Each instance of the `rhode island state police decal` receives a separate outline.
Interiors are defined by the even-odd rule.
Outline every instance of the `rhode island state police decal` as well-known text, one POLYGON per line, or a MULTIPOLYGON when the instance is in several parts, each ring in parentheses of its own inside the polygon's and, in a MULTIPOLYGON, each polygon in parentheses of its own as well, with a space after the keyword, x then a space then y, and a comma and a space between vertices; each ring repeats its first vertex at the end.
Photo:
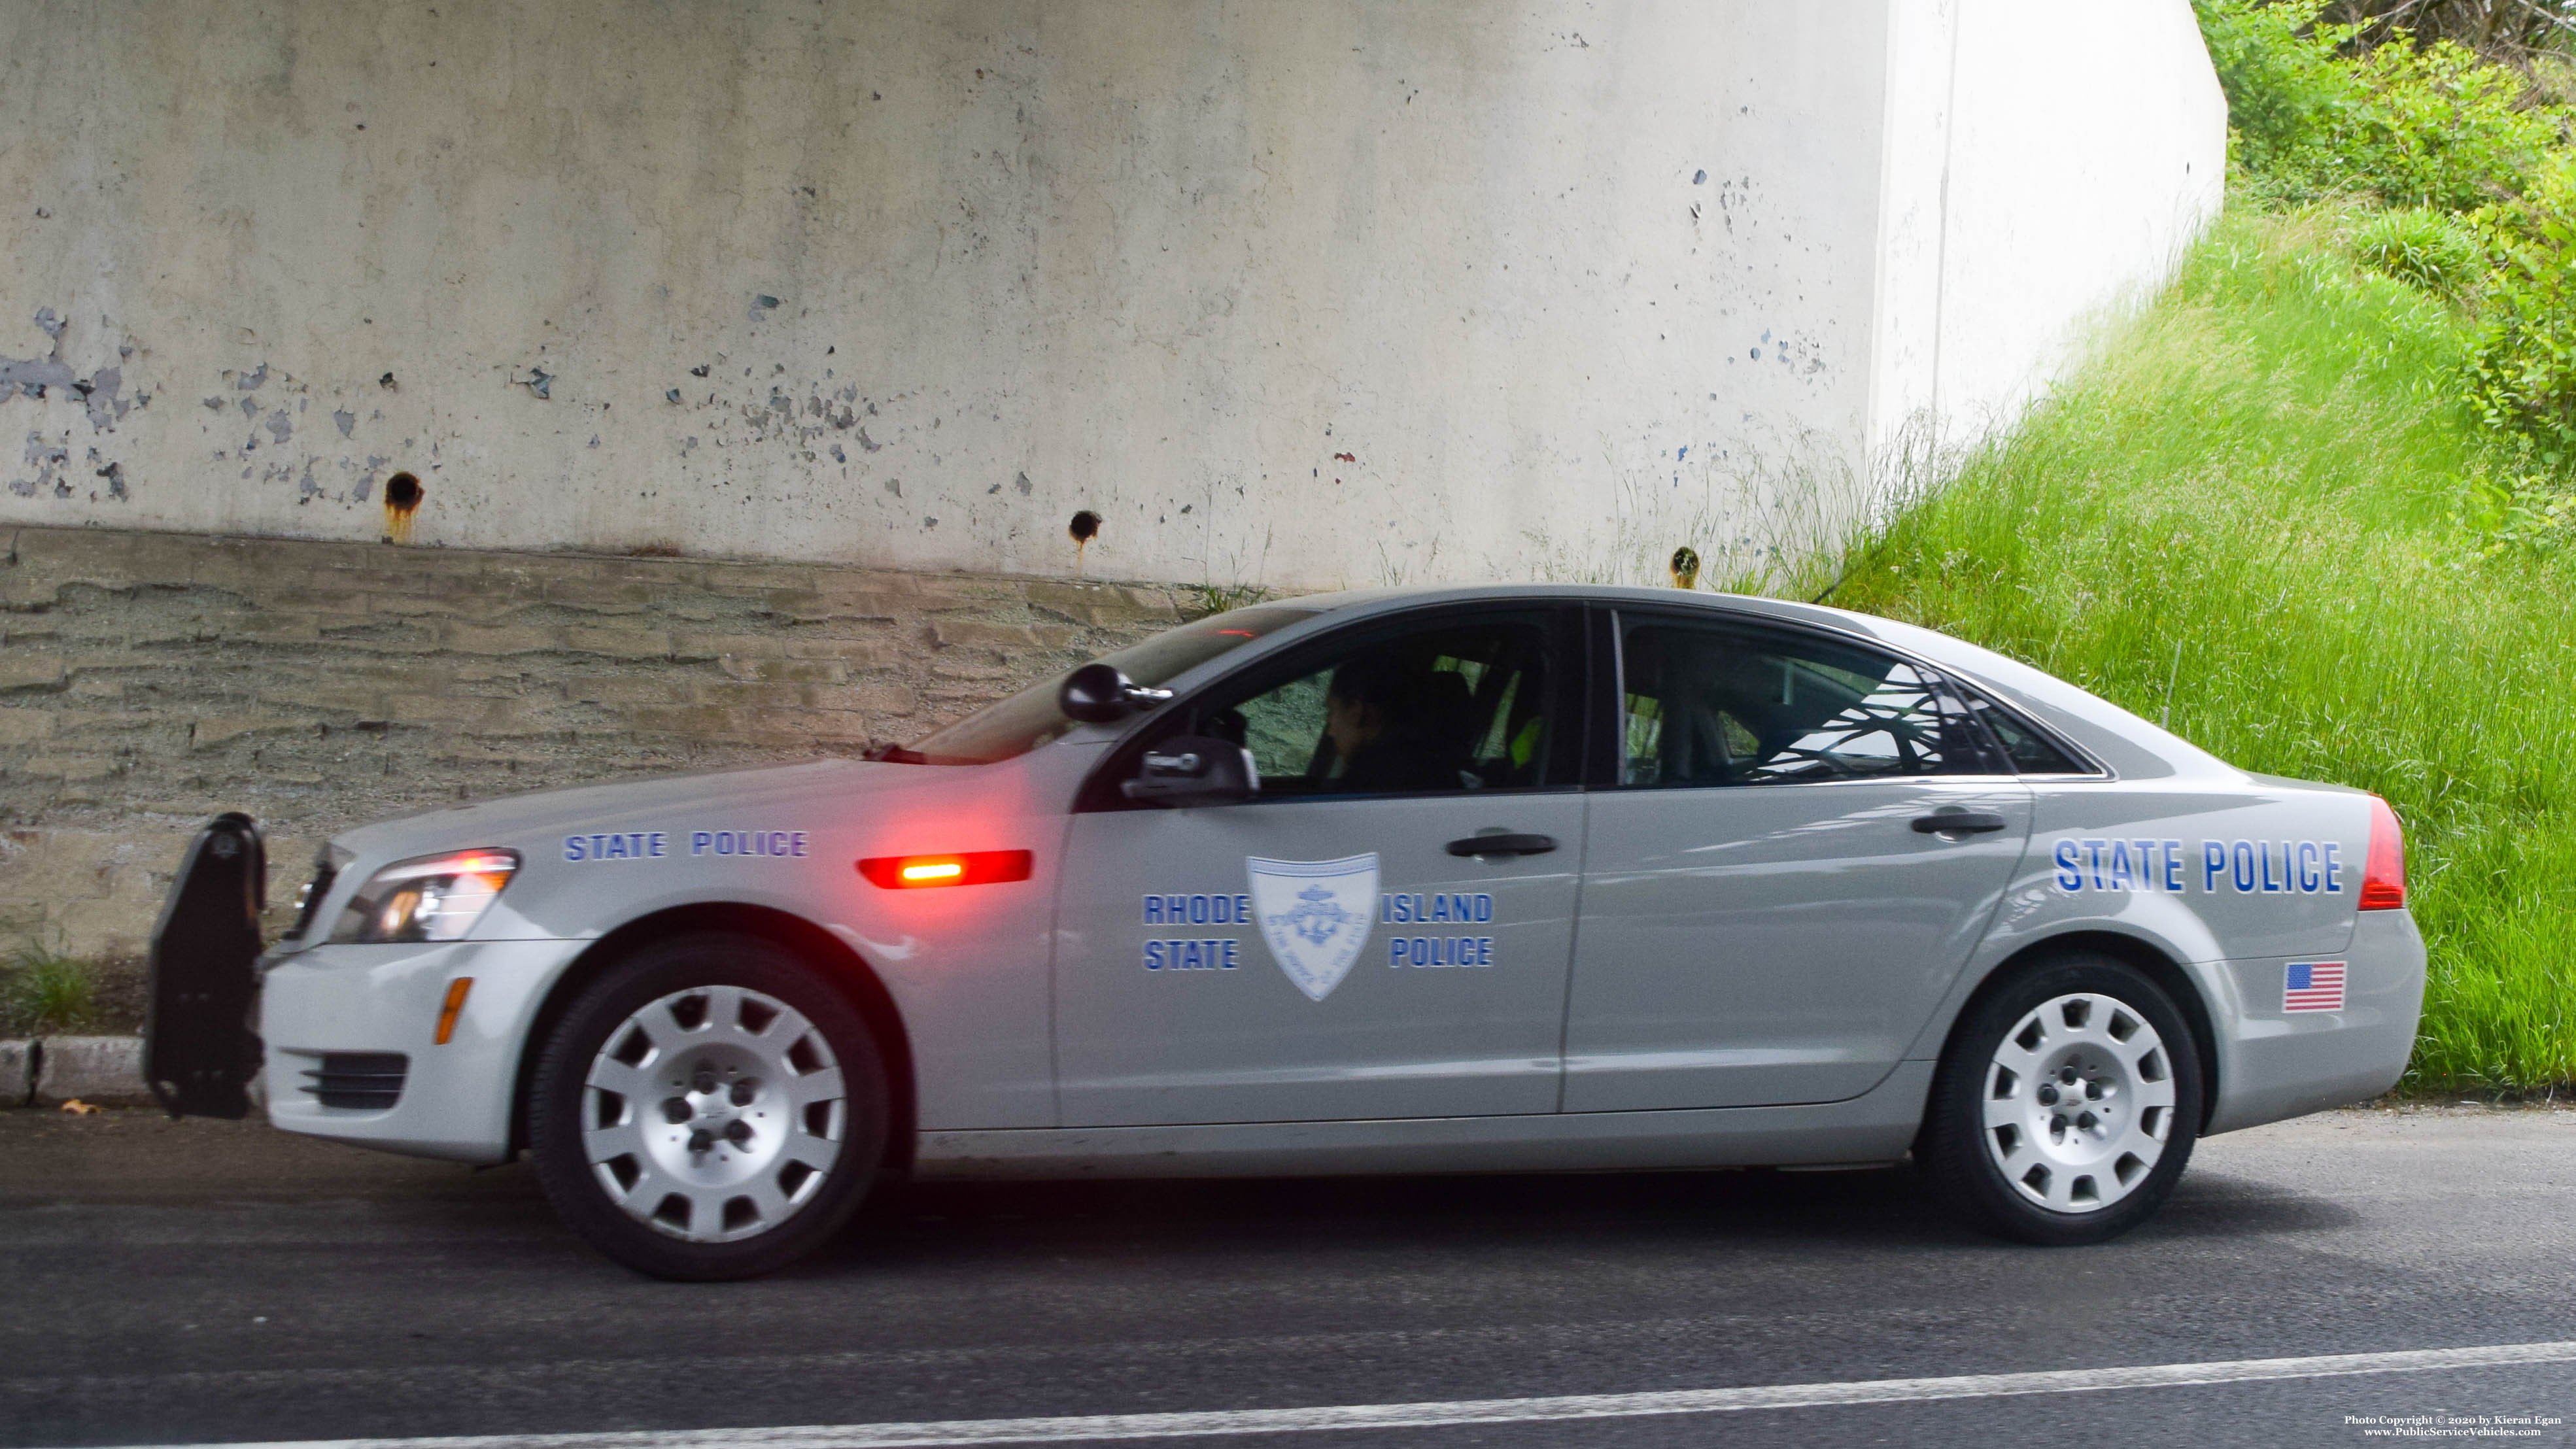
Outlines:
POLYGON ((1264 937, 1283 972, 1309 999, 1320 1002, 1342 982, 1365 948, 1374 920, 1380 857, 1374 853, 1315 863, 1246 857, 1252 903, 1264 937))

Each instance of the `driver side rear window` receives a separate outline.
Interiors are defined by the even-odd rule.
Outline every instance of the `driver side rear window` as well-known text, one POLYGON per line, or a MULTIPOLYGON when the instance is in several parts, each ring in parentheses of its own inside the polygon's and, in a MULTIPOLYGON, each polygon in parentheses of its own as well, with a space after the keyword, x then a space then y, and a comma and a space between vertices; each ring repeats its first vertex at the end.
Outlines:
POLYGON ((1621 631, 1621 784, 1632 788, 1684 788, 1983 773, 1989 768, 1971 727, 1930 676, 1905 662, 1833 643, 1688 623, 1630 620, 1621 631))

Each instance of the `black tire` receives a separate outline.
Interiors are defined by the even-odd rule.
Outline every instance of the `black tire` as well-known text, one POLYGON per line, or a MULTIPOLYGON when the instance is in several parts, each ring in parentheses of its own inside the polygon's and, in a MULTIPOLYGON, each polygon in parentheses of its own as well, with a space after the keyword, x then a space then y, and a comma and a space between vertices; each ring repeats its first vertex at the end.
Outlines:
POLYGON ((886 1153, 888 1095, 882 1056, 864 1020, 831 982, 783 948, 755 938, 702 933, 640 949, 584 991, 544 1043, 531 1089, 529 1135, 537 1178, 562 1221, 609 1258, 655 1277, 700 1281, 748 1278, 775 1270, 813 1250, 842 1227, 867 1194, 886 1153), (594 1167, 585 1137, 585 1111, 636 1147, 594 1167), (594 1069, 608 1082, 643 1084, 654 1097, 591 1090, 594 1069), (834 1090, 826 1072, 837 1065, 839 1098, 815 1104, 797 1095, 834 1090), (659 1046, 639 1023, 649 1020, 666 1035, 659 1046), (686 1070, 686 1078, 661 1079, 662 1070, 686 1070))
MULTIPOLYGON (((2202 1066, 2186 1021, 2165 991, 2140 969, 2100 952, 2070 950, 2023 971, 1973 1004, 1954 1029, 1935 1076, 1915 1156, 1938 1198, 1970 1223, 1997 1236, 2047 1247, 2105 1242, 2132 1229, 2162 1206, 2188 1162, 2203 1110, 2202 1066), (2086 1039, 2118 1031, 2123 1019, 2152 1028, 2157 1049, 2129 1064, 2124 1057, 2091 1076, 2111 1048, 2087 1057, 2086 1039), (2144 1124, 2163 1113, 2161 1155, 2141 1166, 2132 1124, 2144 1124), (2013 1058, 2044 1068, 2020 1074, 2002 1060, 2011 1033, 2013 1058), (2051 1026, 2042 1010, 2062 997, 2094 1004, 2054 1006, 2062 1020, 2051 1026), (1989 1127, 1989 1098, 2000 1115, 2020 1114, 2020 1121, 1989 1127), (2110 1137, 2113 1099, 2129 1114, 2117 1120, 2123 1137, 2110 1137), (2130 1105, 2163 1097, 2169 1089, 2170 1104, 2159 1108, 2130 1105), (2047 1193, 2073 1205, 2062 1209, 2037 1199, 2047 1193), (2010 1176, 2002 1158, 2008 1153, 2023 1177, 2010 1176), (2081 1207, 2088 1184, 2100 1206, 2081 1207), (2060 1082, 2066 1066, 2078 1071, 2072 1084, 2060 1082), (2103 1002, 2116 1011, 2093 1025, 2103 1002), (2109 1081, 2109 1098, 2091 1099, 2109 1081)), ((2134 1028, 2121 1046, 2136 1051, 2134 1028)))

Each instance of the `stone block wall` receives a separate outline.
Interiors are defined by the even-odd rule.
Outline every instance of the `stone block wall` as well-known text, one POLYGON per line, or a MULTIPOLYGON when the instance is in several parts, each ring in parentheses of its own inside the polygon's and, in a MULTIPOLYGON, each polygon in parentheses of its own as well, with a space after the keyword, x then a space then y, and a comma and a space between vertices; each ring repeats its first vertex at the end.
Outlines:
POLYGON ((214 813, 241 808, 260 820, 270 842, 272 923, 281 928, 317 843, 351 824, 462 800, 639 775, 862 751, 873 740, 906 740, 1038 678, 1178 621, 1189 596, 1155 586, 699 559, 493 552, 28 526, 10 531, 0 570, 0 950, 31 941, 75 957, 126 958, 140 953, 186 841, 214 813))

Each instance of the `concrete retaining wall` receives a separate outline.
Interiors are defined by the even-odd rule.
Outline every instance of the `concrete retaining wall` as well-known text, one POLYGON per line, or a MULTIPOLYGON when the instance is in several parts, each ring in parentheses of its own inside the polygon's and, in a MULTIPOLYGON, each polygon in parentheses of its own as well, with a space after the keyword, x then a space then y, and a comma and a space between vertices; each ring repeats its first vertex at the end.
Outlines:
POLYGON ((1923 439, 1973 435, 2047 381, 2090 312, 2152 283, 2217 200, 2224 113, 2184 0, 2083 7, 2024 0, 1544 0, 1516 6, 1199 0, 759 0, 682 8, 603 0, 353 7, 316 0, 26 0, 1 9, 0 214, 0 520, 540 550, 570 547, 1311 587, 1485 577, 1661 577, 1652 561, 1693 542, 1719 574, 1828 537, 1920 464, 1923 439), (424 489, 410 512, 388 506, 397 474, 424 489), (1067 536, 1077 510, 1103 520, 1086 548, 1067 536))
MULTIPOLYGON (((1925 310, 1898 297, 1931 295, 1932 347, 1922 356, 1884 358, 1904 411, 1937 417, 1945 444, 1964 446, 2006 425, 2095 340, 2096 325, 2144 299, 2223 202, 2227 112, 2187 5, 2070 6, 2046 0, 1973 0, 1956 6, 1898 6, 1900 41, 1936 54, 1946 26, 1950 58, 1943 111, 1891 98, 1890 154, 1920 148, 1912 163, 1891 167, 1888 209, 1940 207, 1935 246, 1905 250, 1890 221, 1883 321, 1894 329, 1925 310)), ((1899 76, 1927 75, 1918 65, 1898 69, 1899 76)))

